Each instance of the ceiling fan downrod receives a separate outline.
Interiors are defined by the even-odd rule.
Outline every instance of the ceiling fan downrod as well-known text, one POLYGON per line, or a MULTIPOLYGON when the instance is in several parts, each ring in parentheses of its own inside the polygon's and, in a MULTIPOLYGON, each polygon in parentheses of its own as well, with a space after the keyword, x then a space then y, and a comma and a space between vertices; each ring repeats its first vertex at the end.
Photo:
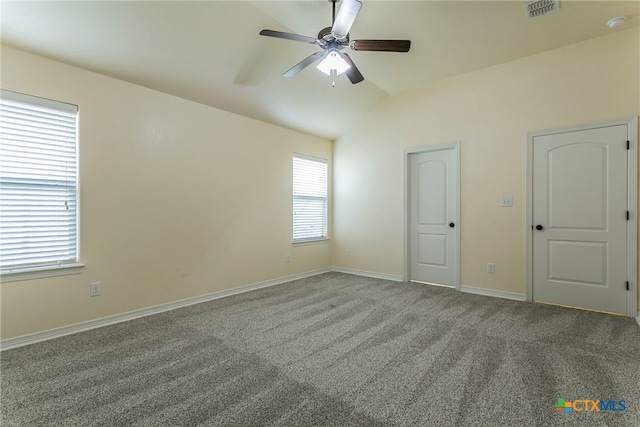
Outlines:
POLYGON ((332 3, 332 27, 335 23, 336 9, 336 3, 340 0, 327 0, 332 3))

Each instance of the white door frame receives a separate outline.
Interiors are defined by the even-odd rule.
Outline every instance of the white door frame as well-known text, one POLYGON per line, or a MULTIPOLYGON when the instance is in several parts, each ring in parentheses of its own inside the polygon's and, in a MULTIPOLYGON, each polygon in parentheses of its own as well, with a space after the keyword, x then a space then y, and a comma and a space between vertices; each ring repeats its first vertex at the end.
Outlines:
POLYGON ((410 238, 409 234, 410 230, 409 224, 410 206, 410 182, 411 170, 409 158, 411 154, 415 154, 453 149, 456 171, 456 213, 454 233, 455 233, 456 248, 455 261, 456 266, 455 270, 454 285, 455 289, 460 290, 460 141, 456 141, 449 143, 434 145, 411 147, 404 150, 404 215, 403 234, 404 238, 403 247, 404 251, 403 256, 403 281, 409 281, 410 263, 410 238))
POLYGON ((627 277, 629 281, 629 291, 627 295, 627 316, 635 318, 637 316, 638 276, 637 264, 638 260, 637 256, 638 230, 637 226, 638 210, 638 116, 573 127, 561 128, 535 132, 528 132, 527 137, 526 192, 526 301, 532 301, 533 295, 533 162, 533 141, 534 137, 566 132, 586 130, 619 125, 627 125, 629 146, 628 167, 628 187, 627 204, 630 215, 627 230, 627 277))

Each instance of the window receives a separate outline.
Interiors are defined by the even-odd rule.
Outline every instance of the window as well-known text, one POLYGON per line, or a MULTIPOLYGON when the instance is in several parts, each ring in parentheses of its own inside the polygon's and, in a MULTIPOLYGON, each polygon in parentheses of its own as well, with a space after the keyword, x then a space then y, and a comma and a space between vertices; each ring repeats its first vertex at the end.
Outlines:
POLYGON ((321 240, 327 239, 327 160, 316 158, 295 153, 293 160, 293 243, 321 240))
POLYGON ((49 270, 78 265, 78 198, 77 165, 77 106, 2 90, 0 100, 0 268, 4 280, 6 274, 49 270))

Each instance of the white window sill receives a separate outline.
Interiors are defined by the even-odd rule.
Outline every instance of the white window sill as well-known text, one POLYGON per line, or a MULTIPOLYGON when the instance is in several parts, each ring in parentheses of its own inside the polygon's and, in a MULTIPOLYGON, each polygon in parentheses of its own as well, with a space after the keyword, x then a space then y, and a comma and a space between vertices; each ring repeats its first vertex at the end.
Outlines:
POLYGON ((314 239, 310 240, 296 241, 292 242, 293 247, 294 246, 301 246, 319 244, 324 244, 330 242, 329 238, 322 238, 320 239, 314 239))
POLYGON ((10 282, 36 279, 67 275, 80 274, 82 271, 85 265, 80 263, 75 263, 73 264, 67 264, 60 266, 50 266, 33 268, 16 270, 17 271, 3 272, 0 276, 0 282, 10 282))

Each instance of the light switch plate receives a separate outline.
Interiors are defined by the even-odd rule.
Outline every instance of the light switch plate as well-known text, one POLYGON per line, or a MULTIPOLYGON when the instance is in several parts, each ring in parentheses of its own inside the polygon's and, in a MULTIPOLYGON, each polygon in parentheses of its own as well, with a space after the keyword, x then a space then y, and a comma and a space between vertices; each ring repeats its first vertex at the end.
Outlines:
POLYGON ((501 196, 500 205, 502 207, 512 207, 513 205, 513 198, 510 196, 503 196, 502 198, 501 196))

